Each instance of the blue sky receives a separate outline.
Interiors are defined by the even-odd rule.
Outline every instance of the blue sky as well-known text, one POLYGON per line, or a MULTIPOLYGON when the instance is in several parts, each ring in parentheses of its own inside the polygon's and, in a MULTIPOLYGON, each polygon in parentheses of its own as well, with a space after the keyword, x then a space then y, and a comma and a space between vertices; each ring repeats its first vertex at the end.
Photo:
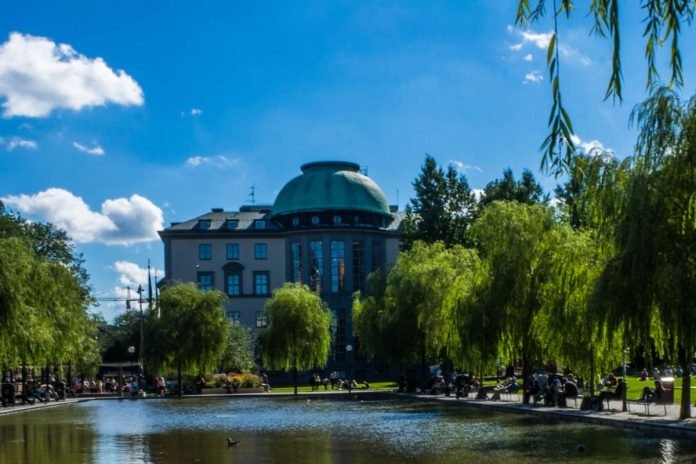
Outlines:
MULTIPOLYGON (((272 203, 279 189, 299 172, 301 163, 327 159, 349 159, 365 166, 391 202, 403 207, 412 193, 411 184, 428 152, 442 165, 454 164, 467 176, 472 187, 480 189, 510 166, 516 175, 529 167, 550 191, 556 180, 539 172, 539 146, 545 135, 550 96, 544 59, 551 24, 548 20, 524 30, 513 28, 515 2, 473 1, 392 2, 308 1, 278 2, 39 2, 29 0, 4 4, 0 22, 0 200, 32 220, 50 221, 66 229, 84 254, 96 296, 122 296, 125 286, 141 283, 148 258, 157 270, 163 267, 163 248, 156 233, 171 222, 189 219, 218 206, 232 211, 250 202, 249 191, 255 185, 256 203, 272 203)), ((624 104, 603 101, 611 57, 610 42, 588 35, 587 2, 580 2, 571 22, 561 21, 561 75, 564 99, 583 147, 600 144, 622 157, 631 153, 636 133, 627 126, 630 109, 644 97, 645 76, 639 7, 623 1, 624 104)), ((694 30, 688 28, 682 40, 686 97, 694 94, 694 30)), ((100 307, 108 319, 124 309, 122 304, 100 307)), ((666 77, 667 53, 662 50, 657 61, 666 77)))

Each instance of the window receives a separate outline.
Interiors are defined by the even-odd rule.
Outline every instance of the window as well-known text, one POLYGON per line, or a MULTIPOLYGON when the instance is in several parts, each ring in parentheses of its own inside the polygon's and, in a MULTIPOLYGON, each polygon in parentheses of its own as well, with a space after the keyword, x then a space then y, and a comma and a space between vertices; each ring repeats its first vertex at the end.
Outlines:
POLYGON ((320 221, 318 216, 312 216, 311 219, 311 223, 314 225, 318 225, 320 221))
POLYGON ((256 220, 254 224, 256 229, 265 229, 266 227, 266 221, 264 220, 256 220))
POLYGON ((227 314, 228 319, 234 324, 239 325, 241 322, 241 316, 240 311, 228 311, 227 314))
POLYGON ((353 291, 364 290, 365 284, 364 257, 364 241, 354 240, 352 243, 353 286, 353 291))
POLYGON ((254 255, 255 259, 267 259, 267 244, 265 243, 256 243, 254 247, 254 255))
POLYGON ((256 327, 258 328, 262 328, 267 326, 267 320, 264 311, 256 311, 256 327))
POLYGON ((292 220, 292 225, 295 226, 299 226, 300 222, 300 219, 297 217, 293 217, 292 220))
POLYGON ((371 267, 371 271, 375 271, 381 267, 382 263, 380 242, 376 240, 372 240, 372 254, 371 267))
POLYGON ((198 285, 201 290, 208 291, 214 289, 214 272, 199 272, 197 275, 197 279, 198 285))
POLYGON ((199 244, 199 259, 202 260, 208 260, 212 259, 212 245, 210 244, 199 244))
POLYGON ((313 291, 321 291, 321 283, 323 272, 323 241, 310 241, 309 246, 310 279, 310 286, 313 291))
POLYGON ((302 247, 301 243, 297 242, 293 242, 291 245, 291 274, 293 282, 302 282, 302 247))
POLYGON ((331 292, 339 292, 344 290, 345 270, 345 245, 343 241, 331 241, 331 292))
POLYGON ((343 309, 333 310, 335 328, 335 332, 333 341, 334 359, 338 361, 342 361, 346 360, 346 311, 343 309))
POLYGON ((198 228, 201 229, 210 229, 211 225, 211 220, 199 220, 198 224, 198 228))
POLYGON ((259 295, 269 295, 269 272, 265 271, 260 271, 258 272, 254 272, 253 276, 254 280, 254 294, 259 295))
POLYGON ((241 295, 241 274, 237 273, 227 274, 226 279, 226 288, 228 296, 237 296, 241 295))
POLYGON ((239 244, 237 243, 230 243, 226 244, 226 254, 227 260, 238 260, 239 258, 239 244))
POLYGON ((342 217, 338 215, 334 215, 336 216, 333 216, 333 224, 336 225, 340 225, 342 222, 342 217))
POLYGON ((226 223, 226 228, 231 230, 236 229, 238 228, 238 224, 239 224, 238 220, 227 220, 226 223))

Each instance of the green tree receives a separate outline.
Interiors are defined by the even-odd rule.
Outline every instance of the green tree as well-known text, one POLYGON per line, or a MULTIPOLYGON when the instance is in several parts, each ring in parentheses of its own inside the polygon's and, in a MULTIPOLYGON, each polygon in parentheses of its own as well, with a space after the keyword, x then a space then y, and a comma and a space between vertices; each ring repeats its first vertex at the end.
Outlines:
MULTIPOLYGON (((670 73, 669 86, 681 87, 683 83, 682 61, 679 41, 682 25, 691 23, 696 9, 696 3, 691 0, 645 0, 639 3, 645 14, 644 24, 645 52, 647 67, 647 88, 652 91, 659 86, 660 80, 656 63, 656 51, 665 44, 670 44, 669 63, 670 73)), ((547 49, 547 62, 553 102, 549 117, 549 133, 542 145, 542 169, 549 169, 557 175, 564 172, 570 167, 575 148, 572 138, 573 132, 572 124, 561 95, 559 50, 560 44, 558 18, 564 15, 569 19, 576 6, 569 0, 553 0, 552 5, 553 33, 547 49)), ((589 7, 589 15, 593 20, 592 33, 604 37, 608 34, 612 41, 613 52, 610 79, 605 94, 605 99, 609 98, 622 100, 622 72, 620 50, 621 38, 620 31, 619 0, 592 0, 589 7)), ((539 21, 544 17, 548 3, 544 0, 518 0, 516 18, 516 25, 523 27, 539 21)))
POLYGON ((145 347, 145 358, 150 369, 176 368, 179 384, 179 394, 183 393, 182 374, 200 372, 217 367, 224 353, 229 332, 228 322, 224 313, 223 303, 226 297, 219 291, 202 291, 194 283, 178 283, 163 289, 160 295, 160 317, 153 311, 148 313, 145 320, 145 331, 147 340, 152 340, 145 347))
POLYGON ((410 204, 407 208, 407 215, 404 226, 403 249, 408 249, 417 240, 432 243, 440 240, 448 246, 463 242, 475 208, 475 200, 464 175, 459 175, 452 165, 448 166, 446 171, 442 169, 430 155, 427 154, 419 175, 413 182, 416 197, 410 200, 410 204))
POLYGON ((526 204, 533 204, 548 201, 548 196, 543 195, 543 189, 534 177, 531 171, 524 169, 520 180, 516 181, 511 169, 508 168, 503 171, 503 178, 495 180, 487 184, 484 189, 484 193, 479 201, 479 205, 484 207, 496 201, 515 201, 526 204))
MULTIPOLYGON (((481 217, 472 225, 472 235, 478 244, 481 255, 489 271, 485 305, 500 318, 502 325, 497 341, 501 355, 510 360, 522 359, 525 392, 532 362, 541 358, 540 344, 533 331, 533 323, 542 306, 542 288, 550 276, 550 263, 556 244, 551 233, 555 225, 551 210, 541 205, 528 205, 515 202, 495 202, 483 210, 481 217)), ((525 394, 525 403, 530 398, 525 394)))
POLYGON ((230 370, 234 370, 239 372, 251 370, 254 366, 254 359, 251 334, 249 328, 234 322, 230 322, 228 330, 229 332, 227 344, 221 363, 221 371, 230 370))
POLYGON ((330 333, 331 313, 318 295, 305 286, 298 284, 287 283, 282 287, 275 290, 272 296, 266 303, 264 309, 269 324, 261 337, 262 358, 264 365, 272 369, 287 371, 293 370, 294 392, 297 396, 297 372, 307 370, 316 366, 325 367, 328 358, 331 339, 330 333))

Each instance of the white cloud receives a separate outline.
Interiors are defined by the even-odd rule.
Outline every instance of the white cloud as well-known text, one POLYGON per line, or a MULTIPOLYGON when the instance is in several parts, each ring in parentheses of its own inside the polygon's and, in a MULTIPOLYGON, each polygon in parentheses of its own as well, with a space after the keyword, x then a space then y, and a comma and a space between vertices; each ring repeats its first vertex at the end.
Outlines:
POLYGON ((7 139, 0 137, 0 145, 6 145, 6 150, 11 151, 16 148, 29 149, 33 150, 38 148, 38 145, 36 141, 25 139, 18 137, 12 137, 7 139))
POLYGON ((449 160, 449 164, 450 164, 455 167, 456 170, 462 173, 470 171, 473 171, 482 172, 482 169, 480 167, 473 165, 469 165, 457 160, 449 160))
POLYGON ((190 112, 190 113, 192 116, 196 116, 201 115, 203 111, 200 109, 196 108, 192 108, 190 112))
POLYGON ((77 110, 87 107, 102 106, 108 103, 139 106, 143 104, 143 92, 137 82, 122 70, 113 71, 101 57, 91 59, 80 54, 67 44, 57 44, 46 37, 38 37, 15 32, 10 34, 9 40, 0 45, 0 96, 6 97, 2 105, 4 117, 22 116, 33 117, 45 117, 58 108, 65 108, 77 110))
POLYGON ((574 134, 571 136, 571 140, 575 146, 584 152, 589 155, 601 155, 608 154, 613 155, 614 151, 604 146, 600 141, 596 140, 585 141, 581 139, 578 135, 574 134))
POLYGON ((530 82, 533 83, 538 83, 542 81, 543 80, 543 76, 540 72, 535 70, 526 74, 525 75, 524 82, 525 84, 530 82))
POLYGON ((101 146, 97 145, 91 148, 88 147, 81 144, 77 142, 73 142, 73 146, 78 150, 84 153, 85 153, 96 156, 102 156, 106 153, 105 152, 101 146))
MULTIPOLYGON (((136 288, 140 285, 147 290, 148 269, 139 266, 135 263, 124 261, 118 261, 114 263, 114 269, 120 274, 119 278, 119 282, 123 285, 131 287, 132 289, 136 288)), ((154 279, 154 275, 162 275, 164 274, 160 271, 151 266, 150 275, 153 279, 153 285, 155 284, 154 279)))
POLYGON ((0 199, 6 204, 29 216, 37 216, 65 230, 76 242, 85 243, 95 242, 109 244, 128 245, 134 243, 158 240, 157 231, 163 228, 163 215, 161 210, 148 199, 136 194, 132 195, 129 199, 123 198, 105 200, 101 206, 101 212, 95 212, 79 197, 66 190, 58 188, 51 188, 33 195, 8 196, 0 199))
POLYGON ((533 57, 532 54, 529 54, 525 55, 523 59, 526 61, 530 62, 533 61, 533 57))
POLYGON ((482 197, 486 196, 485 195, 485 193, 483 189, 472 189, 472 192, 476 201, 480 201, 482 197))
MULTIPOLYGON (((554 32, 538 33, 531 31, 521 31, 517 30, 523 41, 508 47, 513 51, 518 52, 523 49, 525 44, 529 44, 539 49, 546 51, 554 32)), ((570 61, 579 63, 583 66, 588 66, 592 64, 591 59, 578 50, 567 45, 561 42, 558 48, 560 55, 570 61)), ((528 54, 523 58, 527 61, 532 61, 532 55, 528 54)), ((514 32, 508 25, 508 32, 514 32)))
POLYGON ((197 156, 189 157, 186 162, 186 166, 194 168, 204 166, 212 166, 220 169, 224 169, 232 167, 239 163, 239 159, 232 159, 225 156, 221 155, 211 157, 197 156))

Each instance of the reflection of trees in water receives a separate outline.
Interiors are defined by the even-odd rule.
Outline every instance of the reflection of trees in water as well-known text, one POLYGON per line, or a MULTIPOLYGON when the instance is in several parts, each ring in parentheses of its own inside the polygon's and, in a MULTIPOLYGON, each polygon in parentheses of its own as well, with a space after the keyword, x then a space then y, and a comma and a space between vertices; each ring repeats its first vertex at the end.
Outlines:
POLYGON ((95 459, 94 452, 96 441, 96 435, 89 425, 88 414, 83 408, 69 408, 72 414, 70 423, 53 421, 52 413, 59 412, 49 410, 37 412, 15 414, 0 418, 0 439, 3 443, 0 447, 0 463, 19 463, 86 464, 100 461, 95 459))

